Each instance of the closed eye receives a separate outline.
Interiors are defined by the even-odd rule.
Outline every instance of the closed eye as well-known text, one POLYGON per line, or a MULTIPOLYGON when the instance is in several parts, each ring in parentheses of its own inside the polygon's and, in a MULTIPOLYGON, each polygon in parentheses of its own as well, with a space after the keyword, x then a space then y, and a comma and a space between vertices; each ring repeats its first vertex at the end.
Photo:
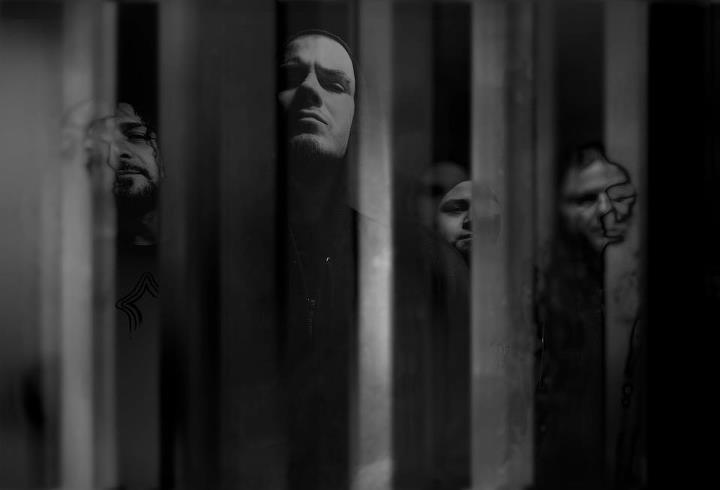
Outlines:
POLYGON ((316 66, 316 71, 321 85, 328 90, 339 93, 345 93, 350 94, 351 92, 352 83, 349 77, 343 71, 316 66))
POLYGON ((280 66, 279 82, 284 89, 295 87, 301 84, 307 75, 307 67, 297 64, 288 64, 280 66))
POLYGON ((143 132, 133 132, 126 134, 126 135, 129 140, 136 141, 146 141, 147 139, 147 135, 143 132))
POLYGON ((343 80, 337 79, 333 80, 332 78, 328 80, 322 80, 321 83, 324 88, 333 92, 340 93, 348 93, 349 89, 347 85, 343 80))
POLYGON ((467 211, 469 208, 469 202, 465 200, 457 199, 447 201, 441 204, 440 211, 444 213, 451 214, 463 212, 467 211))
POLYGON ((130 124, 126 124, 122 126, 121 131, 124 137, 128 139, 128 141, 136 143, 144 143, 150 141, 150 133, 146 125, 139 123, 132 123, 130 124))
POLYGON ((569 200, 572 203, 578 205, 586 206, 594 204, 597 200, 598 196, 594 193, 587 193, 574 196, 570 197, 569 200))

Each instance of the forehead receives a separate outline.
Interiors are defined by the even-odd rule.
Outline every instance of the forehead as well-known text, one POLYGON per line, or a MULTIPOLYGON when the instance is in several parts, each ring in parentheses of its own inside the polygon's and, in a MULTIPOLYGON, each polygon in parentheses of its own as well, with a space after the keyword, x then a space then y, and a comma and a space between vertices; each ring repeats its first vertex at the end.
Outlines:
POLYGON ((564 193, 570 193, 594 191, 600 192, 612 185, 626 181, 627 177, 617 165, 616 165, 599 160, 596 161, 581 169, 574 168, 569 171, 565 182, 564 189, 564 193))
POLYGON ((115 113, 113 117, 115 123, 121 126, 127 124, 134 124, 132 125, 140 124, 145 125, 141 118, 135 111, 133 107, 128 104, 120 104, 115 113))
POLYGON ((123 129, 124 127, 141 125, 145 126, 145 124, 139 116, 133 112, 119 111, 112 115, 100 118, 92 122, 90 126, 90 131, 94 134, 101 134, 107 132, 111 132, 117 129, 123 129))
POLYGON ((432 169, 422 177, 422 181, 425 186, 437 185, 444 189, 451 188, 455 182, 456 183, 466 178, 465 173, 461 168, 453 166, 439 166, 432 169))
POLYGON ((342 71, 354 81, 355 77, 352 61, 348 53, 342 45, 333 39, 320 35, 307 35, 295 39, 287 46, 284 56, 284 62, 296 62, 306 64, 317 64, 324 68, 342 71))
POLYGON ((458 184, 449 191, 444 197, 442 201, 445 202, 451 200, 471 200, 472 181, 465 181, 458 184))

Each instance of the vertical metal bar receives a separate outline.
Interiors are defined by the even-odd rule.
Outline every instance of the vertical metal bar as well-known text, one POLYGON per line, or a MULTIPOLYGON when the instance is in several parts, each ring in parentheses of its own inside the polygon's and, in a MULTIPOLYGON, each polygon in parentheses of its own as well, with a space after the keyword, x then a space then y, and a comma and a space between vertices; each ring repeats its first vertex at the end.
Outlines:
POLYGON ((524 488, 532 482, 533 464, 533 357, 535 334, 533 315, 533 284, 535 229, 536 217, 533 212, 537 202, 535 198, 535 55, 534 51, 535 17, 535 6, 533 2, 519 1, 508 4, 508 92, 507 167, 504 172, 506 197, 503 201, 505 221, 502 226, 507 229, 507 257, 508 311, 506 367, 508 398, 508 487, 513 488, 524 488))
MULTIPOLYGON (((61 288, 62 293, 61 304, 61 425, 60 430, 61 480, 64 488, 89 489, 93 487, 94 469, 92 423, 92 371, 91 302, 92 280, 91 262, 92 252, 90 227, 91 219, 90 181, 84 167, 84 155, 82 149, 82 135, 81 130, 75 134, 64 163, 62 179, 63 193, 62 197, 61 288)), ((90 35, 90 19, 83 15, 80 3, 67 5, 64 27, 65 40, 63 88, 63 98, 69 109, 73 104, 90 98, 92 93, 90 52, 86 42, 90 35)), ((81 116, 78 127, 82 129, 90 120, 93 114, 88 111, 81 116)))
MULTIPOLYGON (((508 382, 505 365, 505 357, 508 340, 506 254, 508 236, 507 227, 503 225, 500 237, 495 244, 473 240, 472 261, 471 317, 472 327, 471 418, 472 422, 471 465, 473 489, 480 490, 498 488, 509 481, 506 455, 508 448, 508 427, 507 412, 508 382)), ((501 204, 503 223, 507 220, 505 167, 507 160, 506 76, 508 19, 507 4, 501 1, 475 1, 472 6, 471 163, 473 179, 476 183, 482 181, 494 189, 501 204)))
POLYGON ((163 239, 159 251, 162 284, 161 311, 161 352, 162 484, 179 488, 216 488, 221 480, 219 396, 219 330, 220 304, 218 263, 218 203, 220 135, 219 99, 220 49, 218 23, 222 20, 219 2, 201 2, 196 0, 162 3, 159 10, 159 47, 160 141, 172 142, 162 148, 168 167, 160 203, 163 239))
MULTIPOLYGON (((535 99, 536 103, 535 123, 536 133, 534 216, 535 220, 535 274, 532 291, 533 301, 538 302, 547 287, 548 268, 550 264, 551 249, 555 225, 557 200, 556 195, 557 191, 555 182, 557 153, 556 142, 556 98, 555 94, 556 82, 555 2, 539 2, 537 6, 537 31, 536 66, 535 71, 537 78, 535 99)), ((541 353, 544 357, 544 338, 545 332, 541 330, 541 353)), ((539 470, 533 464, 533 482, 539 470)), ((536 323, 535 329, 546 328, 536 323)), ((537 458, 533 457, 533 463, 537 463, 537 458)), ((539 305, 534 304, 535 312, 539 305)), ((535 322, 542 319, 534 317, 535 322)), ((535 380, 540 373, 535 373, 535 380)), ((542 365, 535 368, 542 369, 542 365)))
POLYGON ((640 308, 640 295, 644 241, 642 234, 646 220, 644 204, 647 193, 645 180, 647 175, 646 146, 648 19, 648 5, 642 2, 628 2, 610 1, 605 3, 605 141, 609 157, 627 169, 638 192, 638 199, 635 205, 633 223, 624 242, 607 248, 605 276, 606 388, 606 463, 609 478, 613 476, 618 434, 621 428, 623 375, 632 327, 640 308))
POLYGON ((216 27, 221 31, 222 70, 220 80, 221 151, 219 156, 220 228, 221 354, 221 365, 222 483, 229 488, 283 489, 288 485, 285 461, 287 449, 276 442, 284 440, 280 384, 281 374, 277 349, 281 343, 278 325, 280 318, 278 259, 279 211, 279 197, 276 126, 274 109, 276 102, 276 6, 273 0, 251 0, 222 6, 222 19, 216 27), (252 77, 248 77, 248 66, 252 66, 252 77))
MULTIPOLYGON (((112 488, 118 484, 117 454, 117 429, 115 413, 116 402, 115 351, 115 258, 116 217, 113 191, 114 172, 106 165, 102 164, 93 167, 91 174, 92 197, 93 271, 93 333, 95 337, 93 344, 94 356, 94 400, 96 417, 94 431, 97 465, 96 485, 102 488, 112 488)), ((93 17, 95 46, 92 67, 97 114, 108 114, 113 110, 115 95, 116 41, 116 26, 117 4, 109 2, 96 2, 88 14, 93 17)))
MULTIPOLYGON (((435 469, 434 455, 437 450, 433 430, 433 402, 438 403, 430 388, 433 384, 433 366, 430 349, 438 345, 429 336, 439 329, 433 328, 431 312, 423 312, 423 306, 407 302, 402 298, 407 290, 422 291, 430 297, 433 285, 430 274, 409 276, 406 272, 408 266, 402 261, 412 262, 418 247, 415 235, 405 228, 409 216, 421 217, 432 210, 422 208, 431 202, 418 203, 418 184, 427 173, 433 162, 434 34, 434 8, 431 2, 400 1, 393 4, 393 62, 392 82, 393 152, 393 213, 395 220, 393 245, 395 276, 393 288, 394 293, 393 366, 395 382, 393 388, 393 414, 400 415, 393 424, 394 472, 394 488, 413 488, 428 480, 435 469)), ((424 308, 431 308, 431 301, 424 308)))
POLYGON ((109 192, 111 178, 107 169, 101 168, 92 176, 88 171, 84 140, 86 126, 98 112, 98 100, 112 95, 113 69, 100 61, 113 51, 114 39, 101 36, 101 27, 114 24, 113 10, 104 10, 100 2, 78 1, 65 4, 63 32, 63 103, 66 114, 70 114, 71 125, 64 135, 62 159, 61 196, 60 286, 61 290, 60 365, 61 406, 60 431, 61 484, 63 488, 86 489, 116 485, 116 474, 114 425, 113 314, 112 306, 113 288, 114 214, 109 192))
POLYGON ((555 13, 554 2, 537 2, 537 49, 536 72, 537 76, 536 111, 536 167, 535 171, 536 193, 536 237, 538 265, 542 267, 546 265, 550 244, 553 234, 556 211, 555 207, 557 202, 555 184, 556 160, 555 103, 555 27, 554 23, 555 13))
POLYGON ((360 219, 359 238, 359 305, 357 371, 355 397, 355 424, 352 441, 351 486, 356 490, 391 488, 393 459, 391 446, 392 438, 392 295, 393 268, 392 263, 392 128, 392 3, 379 0, 359 0, 357 11, 360 64, 363 70, 359 78, 361 85, 358 116, 358 200, 360 213, 369 219, 360 219))

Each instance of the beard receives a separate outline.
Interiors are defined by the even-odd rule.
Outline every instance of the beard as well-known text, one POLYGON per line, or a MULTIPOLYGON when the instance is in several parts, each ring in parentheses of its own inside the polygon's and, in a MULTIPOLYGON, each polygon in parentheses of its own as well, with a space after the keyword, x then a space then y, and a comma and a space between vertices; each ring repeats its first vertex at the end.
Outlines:
POLYGON ((290 139, 288 151, 288 159, 292 162, 315 163, 321 164, 339 160, 338 158, 333 156, 323 148, 321 144, 315 137, 300 135, 290 139))
POLYGON ((120 186, 116 180, 114 187, 114 191, 117 214, 119 219, 124 220, 130 220, 139 218, 155 210, 158 200, 158 188, 156 184, 148 182, 137 189, 135 185, 129 186, 120 186))
POLYGON ((307 183, 311 187, 322 182, 335 181, 343 176, 345 169, 344 158, 333 154, 327 151, 318 140, 312 137, 300 137, 291 138, 287 150, 287 172, 291 179, 299 183, 307 183))

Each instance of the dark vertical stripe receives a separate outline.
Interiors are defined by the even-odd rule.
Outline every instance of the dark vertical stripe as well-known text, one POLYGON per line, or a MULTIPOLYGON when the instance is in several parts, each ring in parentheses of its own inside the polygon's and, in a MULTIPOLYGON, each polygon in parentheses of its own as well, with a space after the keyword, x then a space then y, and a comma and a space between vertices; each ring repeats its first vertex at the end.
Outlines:
POLYGON ((470 137, 469 133, 470 123, 470 74, 471 66, 470 62, 471 16, 470 3, 442 3, 433 5, 434 15, 434 47, 433 51, 434 67, 433 90, 434 136, 433 161, 451 160, 469 169, 470 137))

